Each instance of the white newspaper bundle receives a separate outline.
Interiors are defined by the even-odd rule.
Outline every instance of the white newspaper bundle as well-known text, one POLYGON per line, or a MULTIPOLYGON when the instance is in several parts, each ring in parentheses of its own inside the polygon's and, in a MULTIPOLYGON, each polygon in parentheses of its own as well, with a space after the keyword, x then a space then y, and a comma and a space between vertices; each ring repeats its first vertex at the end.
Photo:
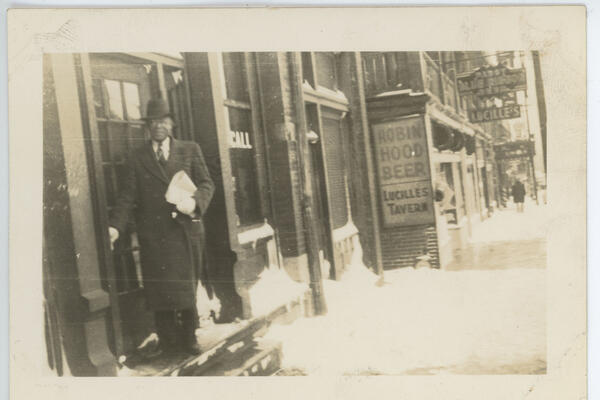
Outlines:
MULTIPOLYGON (((168 187, 167 191, 165 195, 166 201, 170 203, 175 205, 179 204, 183 200, 189 198, 193 196, 197 189, 196 185, 192 181, 185 171, 181 170, 176 173, 173 177, 168 187)), ((177 213, 173 212, 173 217, 175 217, 177 213)))

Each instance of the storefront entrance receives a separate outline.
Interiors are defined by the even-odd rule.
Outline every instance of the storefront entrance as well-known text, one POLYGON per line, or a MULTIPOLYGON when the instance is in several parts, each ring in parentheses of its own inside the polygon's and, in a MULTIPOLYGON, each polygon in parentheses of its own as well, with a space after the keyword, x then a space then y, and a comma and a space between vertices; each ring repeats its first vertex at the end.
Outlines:
MULTIPOLYGON (((142 119, 146 103, 152 98, 167 95, 163 66, 150 60, 122 54, 117 55, 92 54, 90 58, 90 71, 92 87, 92 100, 95 113, 97 138, 87 143, 95 168, 95 194, 101 226, 107 225, 106 220, 122 188, 129 153, 149 140, 142 119)), ((154 329, 153 314, 146 309, 139 247, 135 224, 132 220, 126 233, 117 240, 111 252, 109 246, 101 246, 106 250, 102 258, 105 264, 101 266, 104 289, 110 294, 112 311, 111 316, 112 330, 109 334, 113 352, 117 355, 131 353, 154 329)), ((178 100, 183 96, 174 96, 172 91, 169 97, 171 108, 175 108, 176 124, 188 105, 178 100)))

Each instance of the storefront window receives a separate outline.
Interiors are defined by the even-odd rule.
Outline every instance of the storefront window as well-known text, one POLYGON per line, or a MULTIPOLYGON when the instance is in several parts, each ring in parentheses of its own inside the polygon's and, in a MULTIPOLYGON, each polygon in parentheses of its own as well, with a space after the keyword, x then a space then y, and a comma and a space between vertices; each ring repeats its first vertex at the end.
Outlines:
POLYGON ((253 112, 249 94, 247 68, 244 53, 223 53, 223 64, 226 88, 226 105, 229 122, 229 151, 234 188, 233 186, 238 226, 246 226, 261 222, 263 218, 259 190, 257 186, 258 178, 257 174, 256 145, 255 135, 253 127, 253 112))
POLYGON ((262 218, 260 210, 260 201, 257 187, 255 153, 255 145, 251 125, 251 111, 229 108, 230 130, 230 157, 233 177, 235 178, 234 194, 237 214, 239 219, 238 224, 245 225, 260 222, 262 218))

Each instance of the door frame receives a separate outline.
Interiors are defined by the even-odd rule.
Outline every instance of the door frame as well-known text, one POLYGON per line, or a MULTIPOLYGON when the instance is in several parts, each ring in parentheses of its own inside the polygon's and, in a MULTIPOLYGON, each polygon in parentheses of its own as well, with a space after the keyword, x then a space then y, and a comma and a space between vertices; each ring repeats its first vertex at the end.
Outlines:
POLYGON ((87 112, 84 117, 87 121, 89 140, 86 147, 87 156, 91 171, 90 188, 97 228, 96 233, 96 238, 98 249, 100 268, 105 270, 105 277, 107 284, 110 302, 112 333, 112 339, 115 355, 123 354, 123 333, 121 322, 120 308, 118 306, 118 295, 116 287, 116 275, 108 233, 108 211, 104 173, 102 163, 98 127, 93 98, 91 64, 89 54, 83 53, 79 55, 81 62, 81 75, 77 76, 79 85, 83 88, 84 99, 80 97, 80 103, 85 103, 87 112))

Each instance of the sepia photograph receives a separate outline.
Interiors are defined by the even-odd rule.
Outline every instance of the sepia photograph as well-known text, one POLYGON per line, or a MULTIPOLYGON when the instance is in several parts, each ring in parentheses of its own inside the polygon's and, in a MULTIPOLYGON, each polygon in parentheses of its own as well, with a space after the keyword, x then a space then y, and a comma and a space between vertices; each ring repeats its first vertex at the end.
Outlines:
POLYGON ((59 376, 203 375, 414 374, 545 374, 546 368, 545 289, 546 247, 546 116, 542 59, 537 51, 480 51, 127 53, 44 54, 44 304, 48 367, 59 376), (426 338, 426 346, 415 345, 415 338, 426 338))
MULTIPOLYGON (((512 43, 477 34, 495 14, 482 6, 468 15, 481 17, 470 29, 465 21, 452 41, 445 41, 443 29, 433 30, 422 44, 392 30, 372 33, 374 39, 352 41, 365 31, 358 10, 344 10, 334 24, 344 40, 293 42, 293 28, 274 44, 264 41, 288 22, 294 27, 301 23, 300 10, 212 10, 215 15, 190 12, 137 12, 51 14, 54 27, 13 48, 9 72, 26 88, 25 72, 39 84, 36 114, 27 117, 28 90, 13 90, 12 108, 21 121, 32 120, 39 131, 11 128, 11 164, 21 165, 36 157, 40 167, 12 170, 19 178, 13 191, 34 177, 32 199, 41 202, 39 214, 13 197, 11 215, 38 221, 12 231, 11 238, 32 235, 31 254, 39 251, 39 268, 11 258, 11 308, 17 365, 34 365, 41 381, 65 389, 88 382, 69 378, 98 378, 98 396, 104 382, 137 382, 131 378, 166 378, 152 381, 208 384, 210 377, 271 377, 268 382, 326 378, 339 383, 394 377, 397 383, 420 379, 421 398, 445 398, 424 383, 450 379, 502 379, 542 398, 553 381, 575 373, 561 393, 585 393, 585 305, 585 104, 585 41, 575 28, 563 37, 574 22, 555 11, 547 13, 557 30, 534 29, 544 7, 510 7, 495 20, 523 28, 512 43), (220 33, 223 42, 202 45, 226 19, 239 36, 244 18, 252 27, 270 21, 236 46, 236 35, 220 33), (151 29, 159 20, 174 31, 163 37, 151 29), (40 285, 26 289, 21 282, 37 274, 40 285), (28 140, 39 148, 39 156, 26 156, 28 140), (131 14, 141 31, 121 26, 131 14), (26 348, 26 338, 39 337, 39 345, 26 348), (273 18, 280 12, 298 19, 273 18)), ((412 24, 460 14, 420 9, 412 24)), ((387 20, 376 9, 368 9, 363 22, 387 20)), ((586 17, 573 6, 564 15, 586 17)), ((26 20, 24 9, 12 21, 26 20)), ((13 379, 25 379, 23 369, 13 379)))

